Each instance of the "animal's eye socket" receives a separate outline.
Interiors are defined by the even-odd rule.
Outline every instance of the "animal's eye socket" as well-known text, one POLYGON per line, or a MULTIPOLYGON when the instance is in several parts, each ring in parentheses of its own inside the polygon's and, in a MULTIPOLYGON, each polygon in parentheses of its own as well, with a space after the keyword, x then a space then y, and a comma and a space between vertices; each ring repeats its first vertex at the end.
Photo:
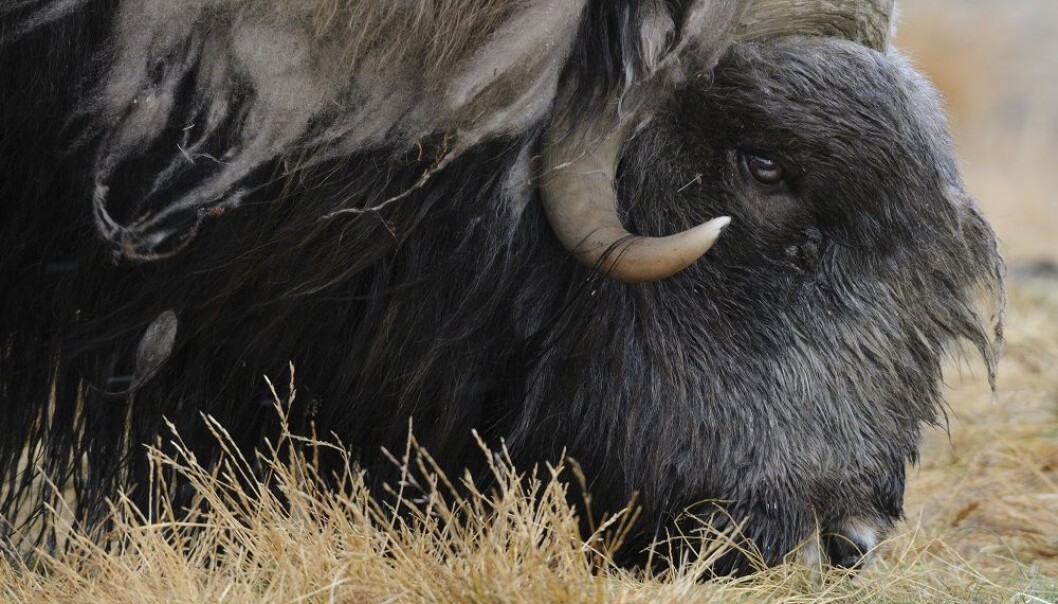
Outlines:
POLYGON ((786 171, 780 162, 771 156, 760 154, 744 153, 743 160, 746 169, 750 176, 761 184, 768 185, 776 185, 782 182, 786 176, 786 171))

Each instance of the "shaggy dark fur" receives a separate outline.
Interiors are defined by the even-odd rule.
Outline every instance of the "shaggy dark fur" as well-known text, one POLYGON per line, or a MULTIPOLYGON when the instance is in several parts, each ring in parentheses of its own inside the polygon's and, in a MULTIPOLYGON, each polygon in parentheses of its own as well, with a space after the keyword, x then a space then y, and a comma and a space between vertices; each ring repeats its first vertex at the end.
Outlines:
MULTIPOLYGON (((116 1, 97 0, 53 23, 11 37, 0 49, 0 465, 0 513, 8 530, 19 530, 28 500, 41 496, 19 459, 27 450, 57 485, 75 487, 82 521, 98 523, 104 498, 120 486, 144 482, 147 466, 141 443, 152 442, 170 418, 205 459, 213 453, 198 414, 210 413, 247 449, 275 430, 272 400, 262 376, 281 379, 291 361, 298 369, 297 427, 338 434, 380 481, 390 469, 378 448, 401 450, 410 417, 426 448, 452 470, 481 460, 471 429, 495 444, 504 438, 518 463, 555 459, 564 448, 584 466, 597 507, 616 509, 637 493, 644 512, 632 549, 663 533, 686 507, 724 526, 711 502, 721 502, 770 564, 821 529, 832 563, 850 565, 901 515, 905 464, 916 459, 921 426, 939 420, 941 361, 963 339, 975 345, 993 374, 999 337, 984 330, 973 296, 983 289, 1000 301, 1002 268, 993 233, 962 188, 937 97, 901 58, 842 41, 797 37, 734 46, 715 67, 707 58, 689 64, 689 78, 652 96, 641 128, 625 147, 618 184, 621 209, 632 232, 664 235, 720 215, 733 216, 732 225, 707 257, 665 282, 632 286, 607 280, 578 265, 553 237, 536 197, 531 162, 544 121, 476 143, 410 194, 380 211, 320 218, 342 208, 371 206, 410 190, 450 145, 441 131, 409 150, 363 151, 285 173, 293 158, 268 162, 239 185, 247 192, 238 208, 190 215, 196 234, 178 254, 151 262, 131 262, 96 230, 91 201, 100 135, 90 139, 93 81, 105 72, 116 1), (780 186, 764 187, 747 173, 744 158, 767 153, 782 162, 789 176, 780 186)), ((590 3, 563 77, 579 84, 567 98, 601 98, 629 86, 645 52, 627 26, 634 2, 590 3)), ((117 220, 130 222, 187 124, 171 119, 162 134, 108 177, 123 190, 107 201, 117 220)), ((174 96, 175 106, 199 101, 191 79, 174 96)), ((732 553, 717 571, 744 570, 746 559, 732 553)), ((223 132, 201 152, 224 155, 223 132)), ((194 170, 166 185, 196 187, 194 170)), ((17 31, 18 14, 8 11, 2 28, 17 31)), ((682 3, 665 6, 678 24, 682 3)))

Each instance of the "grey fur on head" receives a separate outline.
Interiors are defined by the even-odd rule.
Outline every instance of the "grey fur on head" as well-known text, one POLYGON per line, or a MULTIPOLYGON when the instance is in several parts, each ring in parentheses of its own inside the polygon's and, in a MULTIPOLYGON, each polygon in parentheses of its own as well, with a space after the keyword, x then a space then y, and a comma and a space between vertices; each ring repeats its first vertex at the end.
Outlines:
MULTIPOLYGON (((942 406, 941 365, 959 339, 970 342, 984 357, 993 386, 1001 331, 1003 269, 994 234, 962 186, 940 101, 931 86, 896 52, 881 54, 844 41, 793 37, 737 46, 714 68, 702 71, 626 148, 621 192, 626 220, 641 233, 656 234, 686 228, 709 216, 732 215, 732 225, 708 257, 679 276, 634 293, 608 289, 595 295, 597 331, 621 324, 623 354, 604 362, 622 367, 640 355, 658 367, 616 386, 626 404, 603 405, 581 398, 585 422, 625 474, 625 483, 639 485, 647 509, 711 498, 754 503, 736 506, 735 518, 753 517, 748 529, 755 543, 770 552, 786 552, 818 522, 825 533, 849 536, 844 523, 873 526, 874 542, 856 544, 860 552, 871 548, 901 511, 904 464, 916 460, 920 425, 937 422, 942 406), (747 177, 738 156, 764 154, 781 161, 789 174, 784 189, 762 189, 747 177), (975 302, 980 287, 991 295, 995 331, 989 332, 975 302), (632 412, 641 393, 677 412, 632 412)), ((525 433, 550 434, 539 423, 556 411, 546 404, 522 426, 525 433)), ((840 551, 842 539, 830 538, 829 547, 840 551)))

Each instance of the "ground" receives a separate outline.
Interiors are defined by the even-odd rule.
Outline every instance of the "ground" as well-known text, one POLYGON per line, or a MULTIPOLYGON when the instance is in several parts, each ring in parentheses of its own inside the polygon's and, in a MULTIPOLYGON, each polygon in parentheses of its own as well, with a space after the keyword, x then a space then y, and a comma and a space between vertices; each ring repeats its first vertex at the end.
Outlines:
MULTIPOLYGON (((1058 10, 1049 0, 1013 0, 1001 4, 953 0, 916 0, 905 8, 900 43, 946 95, 969 187, 998 229, 1010 267, 1006 329, 1007 343, 996 394, 991 392, 974 358, 953 360, 946 374, 949 423, 927 433, 919 466, 910 469, 905 522, 880 549, 872 566, 854 576, 791 564, 744 579, 701 582, 696 571, 708 563, 709 552, 651 576, 616 569, 606 562, 607 538, 584 542, 564 495, 564 480, 576 478, 572 467, 555 469, 560 480, 538 485, 532 498, 500 460, 495 469, 506 488, 496 497, 476 496, 449 504, 430 497, 406 503, 421 508, 407 523, 395 521, 365 495, 359 475, 351 469, 344 494, 318 488, 310 458, 274 462, 270 480, 294 499, 293 509, 285 512, 273 498, 237 488, 227 477, 245 469, 236 455, 223 473, 210 474, 187 459, 157 459, 159 464, 177 467, 198 485, 208 512, 179 524, 161 519, 150 524, 128 513, 117 531, 122 547, 104 552, 86 540, 61 560, 42 557, 37 573, 0 561, 0 601, 24 603, 275 602, 773 602, 777 603, 884 602, 1052 603, 1058 601, 1058 204, 1050 197, 1054 150, 1058 149, 1058 80, 1051 78, 1058 55, 1058 10)), ((442 481, 416 487, 426 493, 447 489, 442 481)), ((618 535, 621 518, 600 533, 618 535)))

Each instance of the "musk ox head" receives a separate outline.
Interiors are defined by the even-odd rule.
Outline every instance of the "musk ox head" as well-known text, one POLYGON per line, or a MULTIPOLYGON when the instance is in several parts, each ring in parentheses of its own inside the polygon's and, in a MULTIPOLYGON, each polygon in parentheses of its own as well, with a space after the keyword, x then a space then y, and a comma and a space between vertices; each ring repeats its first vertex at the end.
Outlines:
MULTIPOLYGON (((733 47, 715 68, 695 75, 625 141, 617 170, 616 201, 623 223, 639 234, 660 235, 694 227, 716 216, 731 216, 731 224, 705 257, 668 279, 638 287, 603 282, 589 295, 570 303, 579 307, 578 319, 562 325, 555 344, 576 370, 557 366, 544 382, 564 385, 546 392, 518 429, 520 439, 576 443, 571 454, 593 460, 612 474, 595 484, 620 484, 626 497, 636 490, 655 527, 663 516, 722 503, 770 564, 820 528, 832 563, 850 565, 875 544, 901 514, 905 464, 915 461, 922 425, 936 422, 941 411, 941 364, 959 339, 973 343, 994 371, 993 338, 983 330, 973 295, 982 288, 998 295, 1002 270, 993 233, 962 186, 937 95, 898 53, 881 53, 846 41, 790 37, 733 47), (567 371, 580 377, 572 389, 558 376, 567 371)), ((609 250, 620 262, 621 242, 609 250)))
MULTIPOLYGON (((18 293, 0 301, 0 406, 11 429, 0 441, 3 469, 15 473, 23 447, 43 441, 50 474, 78 485, 83 518, 96 519, 99 497, 150 472, 137 452, 172 419, 186 436, 208 412, 248 448, 275 429, 262 376, 298 366, 305 424, 341 436, 373 473, 389 466, 378 449, 401 447, 410 417, 422 442, 449 469, 479 460, 472 429, 528 465, 566 452, 581 462, 599 507, 619 508, 636 494, 644 512, 632 549, 662 535, 686 510, 718 529, 736 521, 743 539, 773 564, 818 531, 832 563, 853 566, 901 515, 905 464, 916 459, 920 430, 942 415, 941 365, 963 340, 978 348, 993 376, 999 336, 985 330, 976 296, 984 291, 1001 304, 1002 267, 993 233, 962 187, 937 95, 887 43, 891 2, 702 1, 685 3, 470 0, 458 15, 448 3, 341 1, 249 3, 242 0, 126 1, 98 9, 82 0, 28 1, 0 11, 19 16, 0 49, 5 92, 0 160, 23 176, 2 186, 16 227, 3 230, 0 285, 18 293), (58 90, 55 108, 29 101, 58 90), (92 59, 49 63, 47 53, 92 59), (53 146, 69 145, 58 171, 53 146), (397 23, 414 23, 406 46, 397 23)), ((0 511, 12 519, 32 481, 18 479, 1 489, 0 511)), ((716 566, 719 572, 748 569, 747 559, 733 552, 716 566)), ((208 435, 186 439, 205 458, 215 453, 208 435)))

